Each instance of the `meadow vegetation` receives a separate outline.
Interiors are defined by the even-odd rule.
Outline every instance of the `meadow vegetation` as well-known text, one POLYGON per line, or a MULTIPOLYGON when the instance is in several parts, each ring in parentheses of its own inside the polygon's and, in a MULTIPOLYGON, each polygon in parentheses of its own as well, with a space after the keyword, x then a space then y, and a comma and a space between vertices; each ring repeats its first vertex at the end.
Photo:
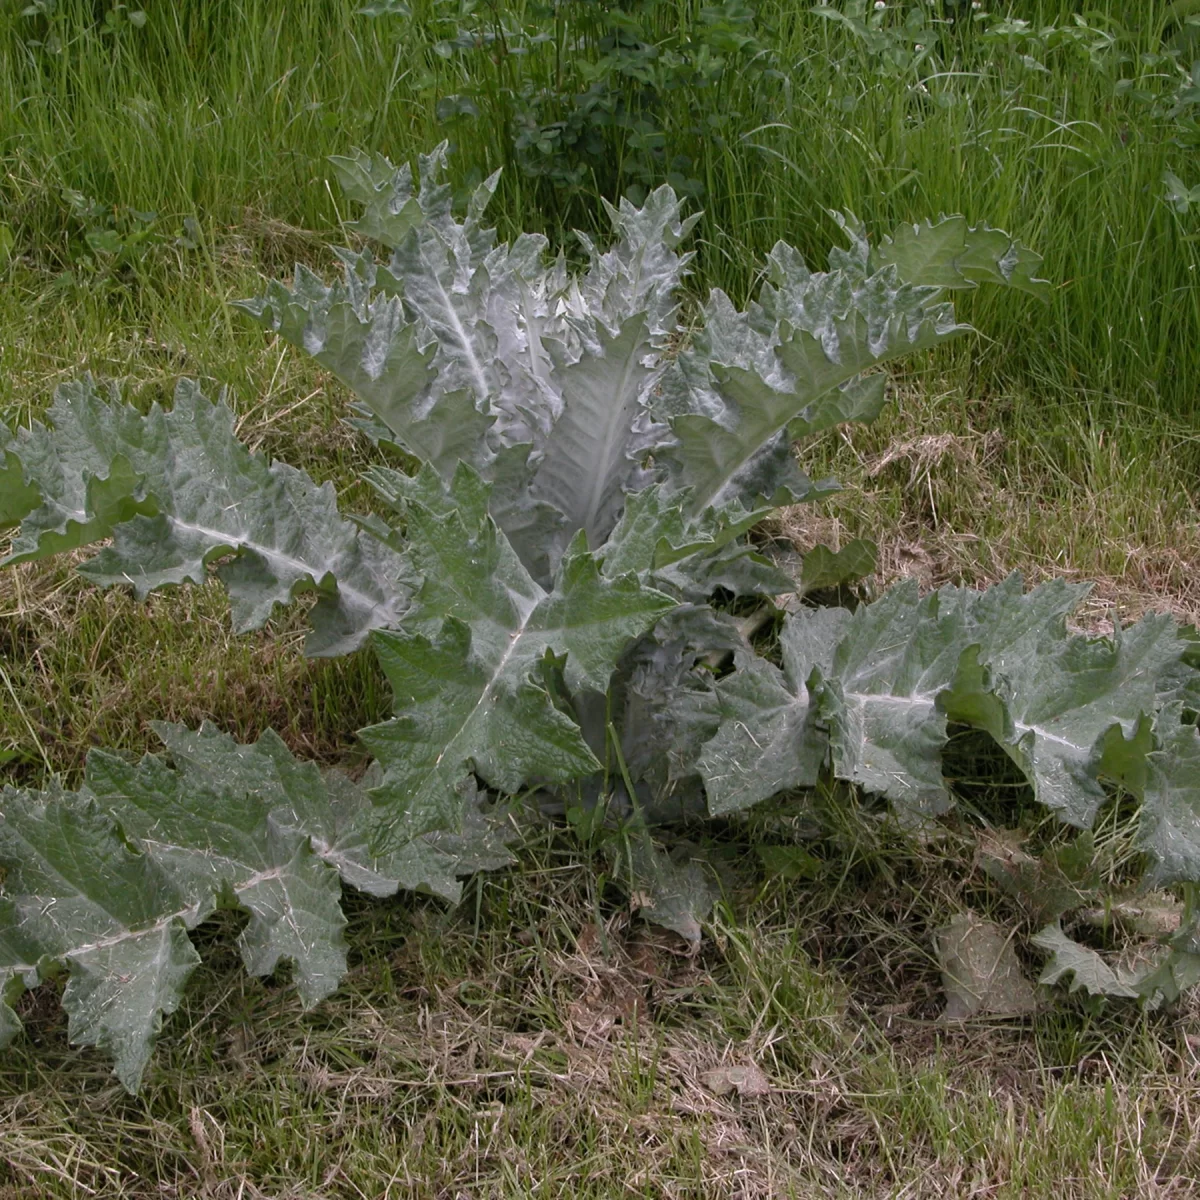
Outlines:
MULTIPOLYGON (((333 484, 342 510, 368 511, 370 443, 341 422, 351 393, 318 364, 262 331, 231 306, 303 262, 327 280, 337 266, 329 245, 361 244, 327 158, 360 147, 408 162, 446 138, 457 198, 503 167, 490 215, 503 239, 534 231, 580 263, 572 229, 606 230, 602 199, 643 198, 666 181, 699 212, 683 317, 693 330, 710 286, 746 304, 765 254, 782 237, 818 264, 841 236, 830 210, 852 210, 872 236, 944 212, 999 227, 1042 254, 1051 297, 1043 307, 1007 288, 965 293, 956 307, 980 332, 897 365, 882 418, 802 442, 799 461, 811 478, 836 474, 845 490, 772 516, 767 534, 802 551, 867 536, 881 548, 871 592, 904 577, 985 586, 1019 568, 1028 578, 1098 581, 1075 621, 1099 631, 1155 610, 1200 617, 1200 371, 1199 69, 1189 6, 1036 0, 1007 5, 841 0, 828 4, 462 0, 188 0, 163 9, 90 0, 41 0, 0 13, 0 414, 15 428, 43 415, 56 385, 84 374, 119 378, 138 407, 169 398, 181 375, 228 394, 243 442, 333 484)), ((965 730, 947 748, 946 774, 969 819, 918 839, 844 784, 823 782, 803 808, 772 803, 742 819, 688 829, 716 864, 724 892, 698 947, 641 922, 612 878, 611 832, 597 822, 527 834, 516 867, 471 879, 458 908, 415 895, 380 903, 347 895, 351 973, 336 995, 306 1012, 283 979, 247 979, 232 946, 240 919, 224 914, 201 927, 202 966, 137 1098, 122 1092, 102 1055, 70 1046, 52 984, 20 1001, 25 1032, 0 1059, 0 1196, 934 1196, 1184 1196, 1200 1180, 1200 1033, 1195 996, 1155 1011, 1063 993, 1028 1016, 945 1025, 936 933, 967 909, 1012 927, 1028 917, 985 864, 975 825, 1017 825, 1055 846, 1050 820, 994 745, 965 730)), ((61 562, 34 562, 0 573, 0 746, 6 783, 77 786, 88 750, 157 751, 150 721, 211 722, 243 742, 273 728, 299 757, 358 771, 364 754, 353 733, 389 714, 389 686, 373 658, 304 659, 302 617, 283 613, 265 631, 233 636, 225 594, 213 584, 136 601, 122 590, 95 591, 61 562)), ((1113 881, 1125 879, 1133 856, 1119 803, 1094 836, 1113 881)))

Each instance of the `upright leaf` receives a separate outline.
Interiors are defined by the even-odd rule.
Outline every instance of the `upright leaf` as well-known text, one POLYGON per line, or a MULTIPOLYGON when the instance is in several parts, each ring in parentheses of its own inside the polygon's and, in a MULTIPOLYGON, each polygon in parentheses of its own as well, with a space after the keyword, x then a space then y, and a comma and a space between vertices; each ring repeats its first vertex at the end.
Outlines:
POLYGON ((788 440, 814 433, 843 420, 872 420, 883 401, 883 381, 861 373, 903 355, 940 343, 965 331, 943 299, 944 291, 988 281, 1040 292, 1030 273, 1040 259, 998 231, 969 229, 959 217, 901 232, 873 256, 857 229, 846 227, 857 240, 851 252, 834 251, 829 272, 811 272, 797 251, 781 241, 768 256, 767 277, 758 302, 738 314, 723 294, 715 291, 705 311, 706 327, 693 350, 685 352, 666 382, 662 403, 678 442, 670 462, 677 485, 690 488, 693 514, 739 496, 745 503, 795 485, 782 452, 788 440))
POLYGON ((378 636, 376 648, 395 695, 397 718, 361 733, 386 770, 385 782, 375 793, 382 807, 379 845, 388 847, 398 838, 456 822, 459 790, 472 771, 503 791, 515 791, 533 779, 562 783, 600 768, 573 721, 553 705, 542 674, 547 655, 566 655, 565 674, 570 687, 604 690, 620 651, 674 604, 670 598, 639 583, 632 574, 609 580, 601 575, 597 561, 577 537, 562 560, 552 590, 547 592, 530 576, 486 512, 487 492, 473 473, 463 467, 451 487, 452 508, 409 501, 408 529, 413 563, 424 579, 401 631, 378 636))
POLYGON ((615 337, 599 330, 599 354, 587 352, 576 362, 562 367, 558 376, 564 398, 564 409, 550 433, 534 478, 534 490, 565 515, 567 533, 583 529, 590 547, 598 549, 612 532, 623 507, 626 491, 638 491, 651 479, 640 463, 661 439, 664 429, 652 422, 644 398, 656 374, 644 365, 650 350, 643 316, 628 319, 615 337))

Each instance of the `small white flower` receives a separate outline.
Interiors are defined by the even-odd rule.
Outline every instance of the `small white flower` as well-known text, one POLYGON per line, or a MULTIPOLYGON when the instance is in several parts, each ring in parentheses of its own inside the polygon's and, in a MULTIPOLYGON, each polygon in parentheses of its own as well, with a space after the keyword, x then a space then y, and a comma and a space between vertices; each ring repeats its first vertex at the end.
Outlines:
POLYGON ((972 0, 971 6, 972 10, 978 11, 982 8, 981 0, 972 0))
POLYGON ((875 11, 883 11, 886 7, 886 0, 875 0, 874 7, 875 11))
POLYGON ((914 48, 917 53, 923 52, 924 48, 923 44, 915 44, 914 48))

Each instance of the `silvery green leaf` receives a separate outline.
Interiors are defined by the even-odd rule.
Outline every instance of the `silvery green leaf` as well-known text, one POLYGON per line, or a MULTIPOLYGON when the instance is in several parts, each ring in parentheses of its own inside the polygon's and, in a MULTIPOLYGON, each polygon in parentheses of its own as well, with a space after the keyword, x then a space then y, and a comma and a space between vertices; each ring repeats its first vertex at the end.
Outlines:
POLYGON ((209 730, 196 735, 163 727, 172 754, 181 742, 206 738, 213 743, 201 766, 186 761, 182 771, 173 770, 151 755, 134 765, 98 751, 89 764, 87 785, 102 807, 168 876, 216 907, 226 891, 250 914, 250 921, 238 939, 244 964, 251 975, 269 975, 283 958, 294 962, 298 992, 308 1007, 333 992, 346 968, 338 873, 318 859, 305 832, 274 811, 281 798, 270 758, 209 730))
POLYGON ((662 439, 665 429, 653 422, 644 399, 655 378, 655 371, 644 366, 650 350, 644 317, 635 316, 624 323, 615 337, 602 328, 598 332, 598 352, 585 351, 578 361, 564 365, 555 373, 564 398, 564 408, 550 433, 534 477, 534 492, 566 515, 568 532, 584 529, 590 547, 599 548, 609 536, 618 519, 627 491, 636 491, 650 483, 650 475, 640 466, 643 459, 662 439))
POLYGON ((545 590, 531 577, 487 512, 487 490, 469 469, 461 468, 452 485, 453 512, 409 500, 407 523, 411 560, 423 579, 401 631, 379 636, 375 647, 394 690, 397 717, 360 735, 385 768, 385 781, 375 794, 381 807, 379 845, 390 846, 401 832, 409 836, 456 822, 459 787, 472 771, 502 791, 514 792, 532 780, 560 782, 592 774, 600 765, 574 723, 551 702, 542 673, 546 655, 564 655, 567 686, 604 691, 621 650, 675 604, 670 598, 641 584, 632 574, 608 580, 578 534, 561 561, 551 590, 545 590))
POLYGON ((648 833, 635 828, 630 831, 627 859, 623 854, 617 865, 617 874, 625 879, 632 892, 631 902, 647 920, 679 934, 688 941, 698 944, 702 935, 702 922, 707 920, 721 892, 710 868, 699 859, 679 855, 677 860, 655 845, 648 833))
POLYGON ((368 155, 360 150, 346 156, 335 156, 330 158, 345 195, 363 206, 359 218, 347 226, 364 236, 394 247, 414 228, 425 220, 425 215, 413 185, 411 168, 407 163, 395 168, 383 155, 368 155))
POLYGON ((150 754, 136 763, 96 750, 90 756, 81 792, 21 793, 8 788, 0 799, 0 867, 5 872, 0 904, 0 1046, 21 1029, 10 1004, 18 991, 36 986, 61 963, 69 974, 63 1001, 73 1042, 98 1046, 114 1055, 117 1075, 129 1090, 136 1091, 163 1019, 178 1007, 183 986, 198 960, 186 933, 218 909, 239 908, 250 915, 239 941, 244 966, 254 975, 269 975, 283 959, 293 963, 297 991, 309 1007, 335 989, 346 967, 340 880, 376 896, 392 895, 400 887, 431 891, 456 902, 461 892, 457 877, 510 862, 506 844, 511 835, 474 792, 463 797, 463 826, 457 834, 428 836, 397 845, 385 859, 372 855, 366 842, 376 814, 365 791, 341 776, 323 777, 314 764, 298 762, 270 731, 254 745, 240 745, 207 725, 198 731, 166 724, 157 726, 174 765, 150 754))
POLYGON ((630 571, 641 576, 650 573, 659 580, 671 580, 671 569, 693 557, 701 560, 728 548, 774 510, 769 506, 747 509, 733 504, 721 510, 710 508, 697 521, 689 521, 685 515, 686 493, 673 492, 666 485, 655 483, 626 497, 621 517, 604 546, 604 574, 613 577, 630 571))
POLYGON ((27 481, 24 467, 13 445, 14 439, 7 426, 0 422, 0 452, 3 456, 0 466, 0 532, 18 525, 42 504, 42 495, 38 486, 27 481))
POLYGON ((904 581, 876 602, 859 608, 851 615, 827 671, 818 670, 812 679, 821 715, 829 724, 835 774, 914 811, 936 814, 949 806, 950 798, 942 776, 941 752, 946 740, 946 716, 937 703, 939 695, 951 683, 968 634, 967 606, 950 589, 921 598, 914 581, 904 581))
POLYGON ((851 615, 846 609, 800 609, 787 617, 779 637, 784 669, 745 650, 735 655, 735 670, 717 684, 721 718, 720 730, 704 747, 698 765, 705 782, 710 813, 717 815, 743 810, 780 792, 815 786, 829 753, 829 738, 818 725, 818 712, 806 685, 815 667, 829 671, 834 651, 842 639, 851 615))
MULTIPOLYGON (((115 823, 84 793, 23 794, 6 788, 0 811, 0 862, 7 872, 0 906, 0 997, 39 983, 54 963, 65 963, 70 973, 62 1001, 69 1017, 68 1035, 77 1043, 99 1046, 113 1055, 117 1075, 129 1091, 136 1090, 164 1017, 179 1007, 184 983, 199 960, 186 934, 214 909, 212 898, 190 880, 179 880, 154 857, 131 848, 115 823)), ((6 1044, 20 1027, 12 1010, 5 1006, 0 1021, 0 1044, 6 1044)))
POLYGON ((38 489, 43 503, 24 520, 7 562, 21 561, 111 538, 112 543, 82 565, 80 572, 103 586, 131 584, 140 597, 163 586, 205 582, 211 561, 223 560, 215 571, 229 590, 235 630, 255 629, 302 591, 318 592, 307 648, 310 654, 341 654, 356 648, 372 628, 393 624, 403 609, 410 583, 401 557, 374 539, 363 539, 352 523, 340 517, 331 485, 317 486, 301 471, 250 452, 235 437, 233 415, 227 407, 207 401, 192 382, 180 383, 170 413, 154 405, 145 416, 115 397, 105 400, 89 380, 60 388, 49 414, 53 429, 39 425, 18 435, 10 450, 21 460, 27 482, 38 489))
POLYGON ((878 555, 876 544, 866 539, 854 539, 836 552, 823 545, 817 545, 803 555, 800 579, 800 589, 805 594, 816 591, 838 587, 861 580, 876 570, 878 555))
POLYGON ((1050 283, 1033 275, 1042 262, 1040 257, 1001 231, 985 226, 969 227, 965 218, 955 216, 913 225, 903 224, 871 251, 871 264, 877 268, 892 266, 900 279, 910 284, 958 290, 977 287, 980 283, 993 283, 1012 287, 1044 301, 1049 298, 1050 283))
MULTIPOLYGON (((239 304, 261 324, 307 352, 351 388, 396 444, 450 476, 461 457, 482 466, 490 457, 486 439, 495 419, 479 408, 475 393, 457 377, 446 387, 436 366, 438 351, 430 333, 406 318, 401 299, 381 293, 368 299, 354 296, 346 285, 328 286, 299 266, 291 289, 274 281, 261 299, 239 304)), ((347 282, 355 278, 353 268, 346 267, 347 282)))
POLYGON ((719 589, 735 596, 769 597, 794 592, 795 580, 752 546, 739 543, 728 543, 713 552, 696 554, 660 569, 653 578, 656 584, 689 601, 699 603, 708 602, 719 589))
POLYGON ((664 456, 676 486, 690 488, 689 511, 697 516, 710 506, 721 507, 736 500, 749 505, 782 489, 803 500, 811 491, 783 452, 793 439, 817 433, 848 420, 873 420, 879 411, 882 391, 856 387, 843 391, 841 386, 856 381, 864 368, 961 331, 960 327, 937 329, 928 321, 916 328, 913 341, 900 327, 884 332, 884 343, 872 355, 864 320, 840 322, 834 333, 844 335, 844 343, 838 346, 839 359, 831 361, 821 343, 802 330, 793 331, 774 350, 789 376, 781 388, 768 383, 757 371, 711 364, 712 384, 724 403, 718 416, 703 412, 678 414, 669 421, 676 443, 664 456))
POLYGON ((665 185, 650 193, 641 209, 622 197, 617 208, 603 201, 618 240, 607 250, 601 253, 587 236, 579 235, 590 262, 578 285, 577 312, 595 317, 614 332, 636 314, 645 314, 648 333, 657 340, 674 331, 679 289, 693 255, 675 253, 701 217, 698 213, 682 218, 682 205, 671 188, 665 185))
POLYGON ((1073 590, 1063 587, 1041 593, 1045 617, 1014 637, 1013 618, 1019 610, 1010 595, 994 603, 986 593, 975 615, 977 648, 966 653, 941 702, 950 717, 986 729, 1026 773, 1038 798, 1065 821, 1084 829, 1090 826, 1106 795, 1100 777, 1124 781, 1140 791, 1147 753, 1152 747, 1151 720, 1157 706, 1160 679, 1181 661, 1185 647, 1172 618, 1152 614, 1109 639, 1066 635, 1062 605, 1071 599, 1073 590))
POLYGON ((142 512, 154 514, 158 506, 146 495, 143 478, 130 462, 153 452, 161 437, 155 423, 123 403, 111 385, 107 402, 90 379, 60 385, 49 413, 53 429, 37 423, 6 443, 6 507, 26 508, 4 564, 27 561, 86 546, 110 536, 115 525, 142 512))
POLYGON ((538 494, 534 487, 535 465, 531 462, 532 446, 526 442, 501 447, 491 466, 489 511, 530 573, 543 587, 550 586, 555 568, 570 538, 572 529, 570 518, 559 508, 538 494))
POLYGON ((1193 949, 1172 946, 1167 953, 1160 956, 1146 969, 1142 972, 1135 985, 1139 994, 1150 1009, 1164 1003, 1173 1003, 1180 999, 1182 994, 1200 983, 1200 955, 1193 940, 1193 949))
POLYGON ((898 232, 875 261, 861 238, 854 251, 833 253, 829 272, 811 272, 795 249, 779 242, 768 257, 767 276, 759 300, 738 314, 723 294, 714 293, 705 311, 706 329, 665 378, 660 405, 679 441, 670 461, 676 484, 691 489, 693 512, 745 492, 756 461, 774 438, 804 436, 843 420, 872 420, 883 400, 882 381, 861 374, 900 355, 929 347, 965 331, 942 298, 946 290, 987 280, 1038 291, 1030 273, 1037 260, 1007 236, 991 230, 974 231, 956 217, 909 233, 898 232), (833 405, 811 408, 832 392, 845 390, 833 405))
POLYGON ((1057 923, 1048 926, 1032 938, 1033 944, 1051 956, 1037 981, 1044 985, 1053 985, 1069 977, 1069 991, 1074 992, 1083 989, 1092 994, 1112 997, 1137 998, 1140 994, 1138 986, 1145 972, 1111 965, 1094 949, 1084 946, 1067 936, 1057 923))
POLYGON ((1182 722, 1179 705, 1173 705, 1161 711, 1154 727, 1158 746, 1148 755, 1148 775, 1140 817, 1139 843, 1152 860, 1147 879, 1154 886, 1200 880, 1200 730, 1193 724, 1182 722))

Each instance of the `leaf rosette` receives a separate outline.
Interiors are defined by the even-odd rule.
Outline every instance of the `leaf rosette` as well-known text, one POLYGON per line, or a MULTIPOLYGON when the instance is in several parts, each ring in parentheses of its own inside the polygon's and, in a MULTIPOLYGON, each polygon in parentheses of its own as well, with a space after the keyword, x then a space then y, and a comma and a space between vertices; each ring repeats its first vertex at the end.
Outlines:
MULTIPOLYGON (((881 412, 887 364, 964 334, 949 293, 990 283, 1044 296, 1037 257, 1003 233, 953 217, 901 228, 872 246, 852 217, 841 220, 850 244, 816 272, 786 243, 771 250, 760 295, 743 310, 714 290, 686 336, 677 309, 692 256, 681 248, 694 224, 669 187, 607 209, 614 236, 606 249, 582 237, 585 265, 574 272, 535 235, 502 244, 482 220, 497 178, 477 187, 461 220, 453 211, 442 146, 412 169, 362 154, 334 162, 349 195, 363 207, 355 229, 383 250, 341 250, 342 277, 330 285, 305 268, 241 306, 262 326, 313 357, 355 393, 351 423, 375 442, 419 460, 413 474, 382 461, 365 472, 382 511, 341 515, 330 486, 242 446, 230 408, 181 383, 170 410, 139 411, 89 380, 60 388, 43 424, 0 434, 0 521, 15 528, 7 563, 99 546, 80 570, 101 586, 130 586, 140 595, 217 576, 228 589, 235 629, 259 629, 280 607, 312 594, 307 652, 332 656, 371 645, 393 687, 394 716, 360 733, 375 762, 362 786, 296 762, 272 734, 243 747, 211 730, 163 729, 169 757, 132 764, 96 751, 79 791, 6 792, 0 804, 0 996, 5 1000, 65 967, 72 1038, 111 1050, 122 1082, 136 1088, 157 1032, 197 961, 187 933, 222 906, 250 913, 240 946, 247 970, 263 975, 288 960, 305 1004, 327 995, 345 970, 340 887, 384 895, 405 886, 457 899, 460 876, 510 859, 486 791, 614 801, 635 812, 631 850, 621 870, 646 914, 695 939, 718 892, 704 863, 664 856, 649 833, 655 814, 706 811, 726 818, 832 775, 888 800, 907 822, 928 822, 955 803, 942 760, 953 726, 985 730, 1028 778, 1035 797, 1072 826, 1088 828, 1116 787, 1142 802, 1140 844, 1156 886, 1200 882, 1195 785, 1196 641, 1165 618, 1149 617, 1105 640, 1069 634, 1065 623, 1082 590, 1053 583, 1026 592, 1016 577, 982 593, 948 587, 922 597, 911 583, 853 609, 811 607, 811 600, 873 569, 869 544, 810 551, 796 580, 748 536, 776 506, 818 498, 837 484, 807 479, 792 454, 793 442, 881 412), (713 601, 731 596, 758 608, 750 622, 713 601), (777 633, 766 656, 750 640, 765 619, 777 633), (785 591, 797 598, 782 617, 770 602, 785 591)), ((1193 977, 1200 941, 1189 925, 1139 983, 1110 971, 1119 988, 1170 996, 1193 977)), ((1047 974, 1100 987, 1109 976, 1063 943, 1060 927, 1038 943, 1057 956, 1047 974)), ((0 1042, 18 1030, 14 1009, 0 1003, 0 1042)))

